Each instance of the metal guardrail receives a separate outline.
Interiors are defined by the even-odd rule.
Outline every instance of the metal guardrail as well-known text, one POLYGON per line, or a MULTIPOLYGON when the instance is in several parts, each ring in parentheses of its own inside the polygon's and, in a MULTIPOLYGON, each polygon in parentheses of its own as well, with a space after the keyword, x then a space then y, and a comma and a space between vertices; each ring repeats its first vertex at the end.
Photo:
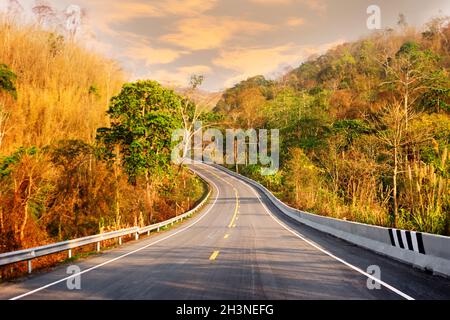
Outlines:
POLYGON ((8 253, 0 254, 0 266, 3 266, 15 263, 28 261, 28 273, 32 273, 32 260, 36 258, 42 257, 61 252, 68 251, 68 258, 71 258, 73 249, 92 244, 96 244, 97 253, 101 250, 101 242, 104 241, 118 238, 119 242, 119 245, 122 245, 122 237, 133 235, 137 241, 140 235, 145 234, 149 235, 153 231, 160 231, 160 229, 186 219, 196 213, 204 206, 211 196, 212 190, 208 185, 208 192, 201 202, 193 209, 181 215, 160 223, 141 228, 137 227, 120 230, 86 237, 48 245, 27 249, 8 253))

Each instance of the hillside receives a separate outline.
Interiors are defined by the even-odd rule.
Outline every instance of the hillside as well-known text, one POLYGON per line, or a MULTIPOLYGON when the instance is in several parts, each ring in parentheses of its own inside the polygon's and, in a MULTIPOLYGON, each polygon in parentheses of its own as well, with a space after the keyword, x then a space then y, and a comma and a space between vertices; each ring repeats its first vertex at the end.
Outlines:
POLYGON ((450 142, 450 26, 448 18, 436 18, 419 31, 405 26, 398 29, 379 32, 358 41, 341 45, 320 56, 312 58, 276 81, 270 81, 261 76, 251 78, 226 91, 214 110, 245 129, 262 127, 280 129, 282 140, 282 168, 276 176, 260 177, 258 167, 241 168, 242 172, 262 181, 287 202, 301 209, 333 217, 373 224, 450 235, 450 168, 448 157, 450 142))
POLYGON ((178 87, 174 87, 173 90, 179 94, 183 96, 187 96, 201 108, 205 112, 209 112, 213 110, 222 96, 223 92, 211 92, 203 90, 198 89, 194 90, 187 88, 178 87))
POLYGON ((17 100, 11 99, 2 94, 2 110, 10 115, 8 130, 0 150, 4 153, 8 153, 24 145, 42 146, 63 139, 80 139, 90 142, 94 141, 97 127, 107 124, 106 112, 110 99, 120 88, 125 79, 125 75, 121 71, 117 64, 80 48, 60 35, 43 31, 33 27, 18 27, 10 23, 3 22, 0 26, 0 63, 5 64, 16 74, 17 100))
MULTIPOLYGON (((115 62, 88 51, 59 35, 31 26, 20 26, 3 21, 0 26, 0 131, 0 253, 16 250, 138 225, 146 225, 170 218, 192 207, 204 192, 204 185, 200 180, 184 170, 173 170, 165 164, 156 163, 151 178, 145 177, 139 172, 131 179, 129 173, 123 168, 120 158, 109 159, 103 146, 98 138, 98 129, 109 126, 114 120, 112 114, 107 112, 114 105, 112 101, 123 89, 126 76, 115 62)), ((20 266, 1 271, 7 276, 24 269, 20 266)), ((180 100, 173 92, 156 86, 154 90, 159 90, 180 100)), ((50 261, 43 260, 36 266, 45 265, 50 261)))

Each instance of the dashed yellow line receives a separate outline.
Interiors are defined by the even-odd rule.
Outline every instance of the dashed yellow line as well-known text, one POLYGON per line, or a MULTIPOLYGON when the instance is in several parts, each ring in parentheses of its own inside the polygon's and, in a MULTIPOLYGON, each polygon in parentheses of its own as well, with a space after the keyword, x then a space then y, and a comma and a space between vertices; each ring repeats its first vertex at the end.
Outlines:
MULTIPOLYGON (((209 172, 232 187, 235 193, 236 200, 236 204, 233 216, 229 225, 228 224, 228 228, 236 228, 236 222, 238 219, 239 210, 240 206, 239 194, 237 189, 235 188, 233 184, 226 180, 222 178, 213 172, 209 172)), ((218 257, 220 253, 220 251, 214 251, 210 257, 209 260, 211 261, 215 261, 218 257)), ((229 239, 230 235, 231 234, 225 234, 224 239, 229 239)))
POLYGON ((219 255, 220 253, 219 251, 215 251, 215 253, 214 251, 209 259, 211 261, 215 261, 219 255))
POLYGON ((236 222, 239 211, 240 206, 239 195, 238 191, 234 186, 233 184, 226 180, 222 178, 216 174, 212 172, 209 172, 218 178, 219 179, 225 182, 233 188, 235 192, 236 201, 236 205, 234 213, 231 221, 229 225, 228 224, 228 228, 235 228, 236 226, 236 222))
POLYGON ((231 228, 235 225, 235 222, 237 218, 239 206, 239 197, 237 189, 234 188, 235 193, 236 197, 236 205, 234 214, 230 223, 228 227, 231 228))

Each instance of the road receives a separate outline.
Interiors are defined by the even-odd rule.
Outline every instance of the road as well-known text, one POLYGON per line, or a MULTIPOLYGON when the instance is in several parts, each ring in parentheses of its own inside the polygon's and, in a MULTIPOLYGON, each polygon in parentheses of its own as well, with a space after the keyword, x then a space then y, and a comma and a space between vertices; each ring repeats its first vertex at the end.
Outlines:
POLYGON ((134 242, 87 259, 74 262, 82 269, 80 290, 69 290, 67 284, 67 265, 58 267, 50 272, 36 274, 15 283, 7 283, 0 286, 0 299, 65 299, 174 300, 247 300, 348 299, 365 300, 382 299, 387 300, 410 299, 450 299, 450 280, 428 274, 345 242, 300 224, 284 216, 273 207, 267 199, 245 183, 217 169, 204 165, 197 165, 192 168, 212 184, 214 192, 207 206, 194 218, 169 231, 134 242), (369 266, 380 266, 382 285, 380 289, 368 289, 368 282, 373 283, 365 273, 369 266))

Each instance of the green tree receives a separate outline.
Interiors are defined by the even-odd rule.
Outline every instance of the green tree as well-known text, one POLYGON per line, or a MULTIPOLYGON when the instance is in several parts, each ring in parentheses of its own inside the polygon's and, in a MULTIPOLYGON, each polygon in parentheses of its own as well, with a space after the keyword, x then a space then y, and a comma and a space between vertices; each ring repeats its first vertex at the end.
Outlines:
POLYGON ((155 176, 161 176, 169 168, 172 145, 172 131, 182 127, 181 111, 183 99, 172 91, 164 88, 155 81, 137 81, 139 82, 125 84, 119 94, 112 98, 108 114, 111 119, 111 128, 99 128, 97 139, 104 147, 104 154, 107 159, 119 162, 128 176, 131 184, 136 185, 139 177, 144 177, 146 185, 146 200, 150 210, 152 206, 152 198, 151 193, 155 176))
POLYGON ((17 90, 15 84, 15 82, 17 78, 16 74, 12 71, 10 70, 8 66, 4 64, 0 64, 0 92, 3 91, 10 94, 16 99, 17 97, 17 90))
MULTIPOLYGON (((0 93, 4 91, 9 94, 15 99, 17 99, 17 90, 15 84, 17 77, 6 65, 0 63, 0 93)), ((4 105, 0 101, 0 148, 1 148, 4 138, 8 130, 8 126, 7 124, 10 117, 10 113, 4 110, 4 105)))

